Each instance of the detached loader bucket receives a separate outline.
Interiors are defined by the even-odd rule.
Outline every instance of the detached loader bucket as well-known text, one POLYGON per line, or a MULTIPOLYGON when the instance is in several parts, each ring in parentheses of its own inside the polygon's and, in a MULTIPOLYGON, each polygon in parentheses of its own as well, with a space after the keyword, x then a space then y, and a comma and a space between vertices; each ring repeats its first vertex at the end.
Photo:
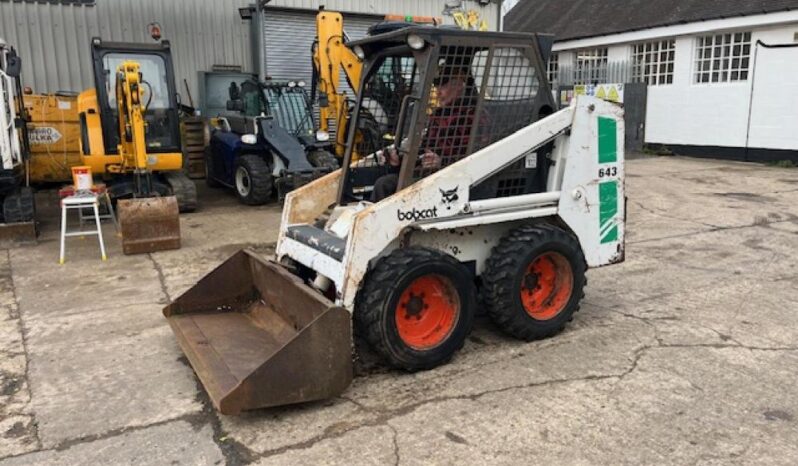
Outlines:
POLYGON ((123 252, 127 255, 152 252, 171 249, 180 249, 181 241, 178 203, 174 196, 163 197, 143 198, 118 200, 117 207, 122 237, 123 252))
POLYGON ((222 414, 238 414, 242 411, 330 398, 339 394, 352 382, 352 356, 351 317, 344 308, 338 307, 276 263, 262 260, 252 252, 243 250, 238 252, 163 310, 180 344, 215 406, 222 414))

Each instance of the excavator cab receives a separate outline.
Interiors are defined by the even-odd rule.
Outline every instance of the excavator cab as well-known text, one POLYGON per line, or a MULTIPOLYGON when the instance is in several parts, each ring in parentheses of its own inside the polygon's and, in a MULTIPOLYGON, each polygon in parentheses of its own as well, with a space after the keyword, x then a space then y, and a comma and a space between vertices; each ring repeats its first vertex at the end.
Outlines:
POLYGON ((118 153, 118 147, 120 143, 119 124, 119 108, 117 92, 118 67, 127 61, 133 61, 139 64, 139 69, 142 75, 144 106, 143 116, 146 124, 145 138, 147 151, 154 154, 161 153, 176 153, 181 151, 178 112, 170 54, 160 50, 144 51, 127 51, 106 47, 94 47, 97 61, 95 71, 98 75, 94 78, 100 85, 98 89, 98 99, 101 106, 101 119, 103 131, 103 140, 106 154, 118 153))
POLYGON ((82 92, 77 99, 81 129, 81 155, 83 163, 104 180, 113 200, 117 201, 124 253, 130 254, 180 248, 179 212, 190 212, 196 208, 196 187, 184 172, 179 121, 179 106, 169 42, 165 40, 158 44, 139 44, 108 42, 93 38, 91 48, 95 87, 82 92))

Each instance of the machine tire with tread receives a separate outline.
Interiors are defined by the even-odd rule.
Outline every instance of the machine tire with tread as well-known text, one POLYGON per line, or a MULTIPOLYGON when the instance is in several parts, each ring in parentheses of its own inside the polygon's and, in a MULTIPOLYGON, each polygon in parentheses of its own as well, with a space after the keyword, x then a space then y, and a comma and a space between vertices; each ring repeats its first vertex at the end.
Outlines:
POLYGON ((235 188, 236 194, 241 202, 248 205, 261 205, 266 203, 271 197, 274 186, 274 179, 271 169, 261 156, 249 154, 240 156, 237 162, 234 176, 235 188), (242 184, 245 178, 247 181, 248 187, 242 184))
POLYGON ((3 221, 7 223, 17 223, 34 221, 35 215, 35 202, 33 190, 29 187, 22 187, 16 192, 7 196, 3 201, 2 210, 3 221))
POLYGON ((482 277, 483 284, 482 299, 488 314, 497 326, 510 335, 528 341, 550 337, 560 332, 578 310, 584 294, 586 262, 578 240, 571 234, 555 226, 546 224, 524 225, 512 231, 500 240, 499 244, 493 248, 482 277))
POLYGON ((333 170, 337 170, 340 166, 336 157, 332 154, 326 151, 321 150, 317 150, 310 153, 307 158, 310 164, 317 168, 324 168, 333 170))
POLYGON ((433 249, 418 247, 410 247, 396 250, 380 260, 366 278, 364 286, 359 292, 354 314, 355 323, 359 331, 376 351, 392 366, 411 371, 430 369, 445 363, 462 347, 472 327, 476 301, 474 281, 469 271, 453 257, 433 249))
POLYGON ((198 208, 196 184, 182 171, 175 172, 166 172, 164 176, 170 188, 172 193, 177 199, 179 209, 180 213, 193 212, 198 208))

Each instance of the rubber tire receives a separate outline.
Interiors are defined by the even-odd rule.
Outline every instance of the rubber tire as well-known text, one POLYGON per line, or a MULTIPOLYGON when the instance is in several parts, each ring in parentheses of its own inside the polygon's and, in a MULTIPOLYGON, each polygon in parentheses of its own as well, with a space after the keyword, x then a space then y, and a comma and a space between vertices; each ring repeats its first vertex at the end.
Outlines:
POLYGON ((35 220, 35 202, 33 190, 29 187, 23 187, 18 191, 9 195, 3 200, 2 211, 3 209, 3 220, 7 223, 14 223, 29 222, 35 220))
POLYGON ((274 179, 269 166, 261 156, 249 154, 238 157, 234 173, 234 186, 235 192, 240 201, 247 205, 262 205, 270 200, 274 186, 274 179), (236 185, 236 173, 240 166, 245 169, 250 179, 250 190, 247 196, 242 196, 236 185))
POLYGON ((501 330, 518 339, 529 341, 550 337, 562 331, 578 310, 584 294, 586 263, 580 244, 573 235, 557 227, 546 224, 522 226, 512 231, 500 240, 499 244, 493 248, 482 276, 483 289, 481 298, 491 319, 501 330), (522 279, 530 262, 546 251, 555 251, 564 256, 571 266, 573 274, 573 290, 570 298, 561 312, 549 320, 537 320, 530 316, 523 307, 520 297, 522 279))
POLYGON ((317 168, 323 168, 333 170, 337 170, 340 166, 336 157, 332 154, 326 151, 321 150, 317 150, 312 152, 308 154, 307 159, 309 163, 313 166, 317 168))
POLYGON ((367 276, 356 300, 354 318, 357 330, 382 357, 385 361, 394 367, 410 371, 433 369, 449 361, 455 353, 461 349, 472 328, 476 299, 476 293, 473 278, 468 270, 454 258, 436 250, 419 247, 411 247, 396 250, 381 259, 367 276), (460 315, 448 338, 437 346, 427 350, 417 350, 405 344, 400 337, 395 322, 396 302, 409 284, 417 278, 430 272, 449 277, 458 291, 461 304, 460 315))
POLYGON ((213 157, 212 150, 210 146, 204 148, 205 177, 206 185, 211 188, 219 188, 223 185, 217 181, 213 176, 213 171, 212 167, 213 157))

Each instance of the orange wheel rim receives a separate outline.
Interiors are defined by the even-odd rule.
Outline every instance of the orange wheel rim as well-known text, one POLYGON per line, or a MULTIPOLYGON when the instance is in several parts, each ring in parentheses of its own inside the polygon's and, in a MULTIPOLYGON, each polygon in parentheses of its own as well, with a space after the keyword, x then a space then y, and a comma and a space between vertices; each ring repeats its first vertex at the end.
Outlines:
POLYGON ((555 252, 548 252, 536 257, 528 266, 522 278, 520 294, 521 302, 526 312, 533 318, 537 320, 548 320, 554 318, 565 308, 571 297, 573 290, 573 272, 570 264, 564 256, 555 252))
POLYGON ((426 275, 416 279, 402 292, 395 310, 395 317, 398 333, 403 342, 412 348, 418 350, 425 350, 438 346, 448 338, 454 328, 460 313, 460 300, 456 289, 450 279, 437 275, 426 275))

